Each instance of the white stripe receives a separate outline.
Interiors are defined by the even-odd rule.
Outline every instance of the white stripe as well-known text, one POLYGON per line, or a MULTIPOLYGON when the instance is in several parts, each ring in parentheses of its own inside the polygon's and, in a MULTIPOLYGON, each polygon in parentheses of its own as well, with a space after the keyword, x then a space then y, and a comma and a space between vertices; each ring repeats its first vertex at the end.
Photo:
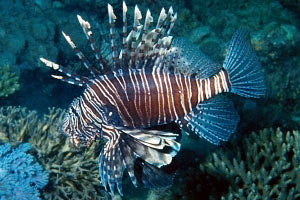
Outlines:
POLYGON ((226 78, 224 72, 225 71, 222 71, 220 72, 222 81, 222 85, 224 89, 224 92, 228 92, 229 90, 226 80, 226 78))
POLYGON ((122 70, 120 76, 123 82, 125 94, 128 101, 129 101, 127 90, 127 87, 126 82, 123 75, 123 71, 122 70))
POLYGON ((156 72, 157 70, 157 73, 159 82, 159 86, 161 90, 162 107, 163 117, 163 121, 164 119, 163 123, 166 123, 166 115, 164 105, 165 107, 164 100, 164 93, 162 84, 161 75, 160 77, 161 68, 159 68, 161 67, 157 68, 156 72))
MULTIPOLYGON (((168 72, 168 81, 170 88, 170 92, 172 104, 172 108, 174 112, 175 116, 175 120, 176 120, 180 119, 178 117, 178 115, 176 111, 174 99, 173 92, 173 85, 171 84, 170 75, 168 72)), ((171 109, 170 111, 172 119, 173 122, 174 118, 172 114, 171 109)))
POLYGON ((166 123, 166 116, 165 107, 164 100, 165 102, 164 95, 164 94, 162 82, 160 74, 161 74, 161 69, 159 68, 158 67, 157 72, 159 83, 159 84, 161 91, 162 103, 163 119, 164 120, 163 123, 166 123))
POLYGON ((213 79, 214 82, 214 86, 215 94, 218 94, 217 81, 217 80, 216 76, 213 76, 214 81, 213 79))
POLYGON ((94 80, 93 81, 95 85, 108 101, 109 102, 113 104, 115 107, 117 103, 116 102, 114 99, 106 89, 105 85, 104 87, 100 80, 96 79, 94 80), (103 90, 98 86, 101 85, 101 86, 103 89, 103 90))
MULTIPOLYGON (((122 98, 120 96, 117 90, 113 84, 108 78, 107 75, 104 75, 104 77, 103 82, 106 83, 107 87, 109 85, 111 85, 111 87, 108 87, 117 97, 119 100, 126 113, 130 118, 132 121, 133 122, 133 119, 132 119, 130 114, 125 105, 122 98), (114 91, 112 89, 113 87, 114 91)), ((116 102, 115 106, 117 109, 119 114, 123 121, 124 123, 125 121, 124 116, 122 116, 122 113, 119 108, 119 106, 116 102)), ((132 122, 133 126, 134 126, 134 122, 133 124, 132 122)))
POLYGON ((181 95, 180 101, 181 99, 181 105, 184 111, 185 115, 187 114, 186 108, 185 108, 184 93, 184 89, 182 83, 181 75, 179 73, 179 81, 181 90, 180 97, 181 95))
POLYGON ((127 99, 128 102, 129 100, 126 88, 126 84, 124 79, 122 75, 121 77, 123 78, 123 84, 119 78, 118 74, 114 71, 114 73, 113 71, 114 76, 119 83, 122 88, 124 91, 125 95, 127 99))
POLYGON ((188 85, 187 86, 188 88, 187 89, 189 92, 189 97, 188 95, 189 100, 188 104, 189 103, 190 112, 192 112, 192 93, 191 80, 190 76, 187 76, 188 80, 188 85))
POLYGON ((91 93, 92 100, 96 101, 92 98, 95 98, 97 102, 99 102, 101 106, 104 106, 103 100, 102 102, 99 97, 96 92, 96 91, 93 90, 93 88, 89 87, 86 89, 86 91, 91 93))
POLYGON ((208 86, 207 86, 209 94, 208 92, 208 95, 210 99, 212 95, 211 93, 211 89, 210 80, 208 77, 207 82, 208 80, 208 86))
POLYGON ((201 89, 199 84, 202 84, 198 82, 202 82, 201 81, 200 79, 196 79, 197 89, 198 96, 198 100, 197 104, 201 102, 201 97, 200 93, 201 91, 200 92, 201 89))
POLYGON ((207 86, 207 79, 204 79, 204 93, 207 100, 208 98, 208 92, 207 89, 208 91, 207 86))
POLYGON ((145 94, 145 104, 144 104, 147 116, 148 124, 149 127, 152 124, 150 123, 151 117, 151 94, 147 78, 145 72, 145 68, 143 67, 141 72, 142 84, 144 88, 145 94), (147 97, 149 97, 148 101, 148 105, 146 104, 147 102, 147 97))
MULTIPOLYGON (((175 74, 175 79, 179 94, 180 94, 180 102, 181 100, 181 95, 182 93, 178 78, 179 75, 180 77, 180 74, 178 73, 175 74)), ((177 116, 177 113, 176 114, 177 116)), ((178 119, 178 116, 177 117, 178 119)))
POLYGON ((114 85, 113 84, 107 76, 108 75, 104 75, 103 78, 103 80, 102 81, 106 84, 111 86, 112 87, 107 87, 114 93, 112 94, 116 94, 119 96, 117 97, 121 97, 118 95, 118 92, 114 85))
MULTIPOLYGON (((119 108, 115 100, 106 89, 105 85, 104 87, 103 84, 97 79, 95 79, 95 82, 102 86, 103 90, 100 89, 102 88, 99 88, 98 84, 95 84, 97 88, 101 91, 106 91, 101 93, 104 95, 104 97, 108 99, 108 102, 112 103, 117 109, 119 114, 120 113, 121 113, 119 108)), ((125 110, 129 117, 134 127, 134 122, 131 116, 128 112, 125 106, 125 110)))
POLYGON ((139 114, 138 111, 137 106, 136 102, 137 103, 136 101, 137 97, 136 98, 137 94, 136 87, 132 76, 132 72, 131 69, 128 70, 130 79, 134 90, 134 102, 133 100, 135 108, 138 114, 139 114))
POLYGON ((218 89, 216 94, 218 94, 222 92, 222 90, 220 84, 220 78, 219 73, 216 77, 217 85, 217 89, 218 89))
MULTIPOLYGON (((95 103, 95 102, 91 97, 89 93, 89 91, 86 91, 83 93, 86 98, 91 105, 101 117, 101 113, 100 115, 101 112, 98 107, 95 103)), ((91 111, 89 114, 90 114, 96 123, 98 123, 98 126, 100 122, 101 123, 102 121, 95 113, 91 111)))
POLYGON ((93 136, 93 132, 92 132, 85 128, 88 127, 90 127, 85 119, 87 119, 89 121, 93 120, 89 115, 93 113, 91 109, 87 105, 83 99, 84 98, 80 98, 80 102, 81 104, 80 108, 81 110, 82 108, 82 112, 80 109, 80 117, 81 124, 84 124, 83 128, 82 128, 86 134, 87 134, 89 138, 92 138, 93 136))
POLYGON ((157 68, 158 67, 154 66, 152 72, 152 76, 157 89, 158 104, 158 112, 159 110, 158 115, 158 122, 156 123, 159 123, 161 117, 160 110, 160 93, 159 88, 156 77, 155 76, 155 72, 157 68))
POLYGON ((172 92, 170 95, 169 90, 168 82, 169 74, 170 73, 166 73, 166 70, 163 70, 164 80, 165 85, 167 92, 166 97, 167 95, 168 109, 170 110, 168 110, 170 114, 170 118, 172 118, 169 120, 173 121, 173 118, 171 110, 170 100, 170 96, 172 96, 172 92))
POLYGON ((201 102, 205 101, 204 100, 204 90, 202 89, 203 87, 203 83, 204 85, 202 78, 200 81, 200 90, 201 102))
POLYGON ((140 119, 141 119, 143 118, 141 108, 141 95, 140 86, 139 88, 140 83, 138 81, 136 71, 137 70, 133 71, 133 74, 136 81, 137 90, 138 104, 138 109, 137 111, 140 119))

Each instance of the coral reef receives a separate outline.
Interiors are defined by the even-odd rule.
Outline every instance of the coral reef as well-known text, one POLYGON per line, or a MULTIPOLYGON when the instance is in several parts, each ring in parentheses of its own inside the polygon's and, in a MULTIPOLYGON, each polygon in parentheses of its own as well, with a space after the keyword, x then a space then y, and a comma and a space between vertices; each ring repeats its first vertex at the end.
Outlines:
POLYGON ((48 172, 43 170, 41 165, 36 162, 33 156, 25 152, 29 151, 30 147, 29 143, 20 144, 17 148, 11 149, 10 143, 6 143, 0 146, 0 194, 1 200, 25 200, 30 199, 35 200, 39 200, 40 198, 39 190, 43 188, 47 185, 48 181, 48 172))
POLYGON ((46 199, 105 199, 107 196, 102 187, 98 178, 98 165, 97 158, 99 154, 99 144, 93 145, 88 149, 74 149, 69 146, 69 142, 64 135, 58 132, 58 128, 64 114, 63 110, 53 108, 49 109, 49 113, 39 117, 35 111, 30 111, 24 108, 18 107, 2 107, 0 110, 0 141, 16 143, 21 142, 30 142, 40 163, 49 171, 49 183, 46 188, 42 191, 42 196, 46 199))
POLYGON ((181 160, 179 164, 180 168, 177 173, 178 175, 175 179, 172 187, 166 189, 149 191, 147 195, 144 199, 151 196, 155 199, 199 199, 215 200, 216 199, 229 200, 238 199, 242 200, 251 199, 267 199, 292 200, 300 198, 300 173, 300 136, 298 131, 293 131, 284 133, 278 129, 275 131, 272 129, 265 129, 257 133, 253 132, 242 139, 242 143, 237 140, 219 148, 215 148, 212 153, 203 158, 193 152, 183 149, 180 156, 181 160))
POLYGON ((0 97, 6 97, 11 94, 15 93, 19 88, 20 87, 19 82, 19 76, 14 70, 10 69, 12 68, 8 65, 4 66, 0 66, 0 78, 1 76, 0 85, 0 97))
POLYGON ((257 133, 253 133, 243 140, 242 144, 235 147, 231 152, 229 148, 225 148, 211 155, 204 164, 200 164, 200 171, 213 175, 226 180, 229 184, 228 192, 221 198, 230 200, 235 199, 268 199, 291 200, 300 198, 299 190, 300 186, 299 180, 300 178, 300 136, 298 131, 283 133, 278 128, 275 132, 271 129, 265 129, 257 133))

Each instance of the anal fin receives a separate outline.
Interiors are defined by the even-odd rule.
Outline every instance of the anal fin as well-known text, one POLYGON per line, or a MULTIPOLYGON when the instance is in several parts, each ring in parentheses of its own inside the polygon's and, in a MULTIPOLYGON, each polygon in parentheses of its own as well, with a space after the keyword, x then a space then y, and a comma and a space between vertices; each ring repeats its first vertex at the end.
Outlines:
MULTIPOLYGON (((141 183, 142 181, 143 186, 147 188, 156 188, 167 187, 173 184, 173 180, 175 175, 175 173, 171 172, 172 173, 169 172, 165 169, 159 168, 149 164, 147 162, 143 161, 140 158, 136 164, 138 173, 137 174, 137 178, 138 178, 141 183)), ((172 166, 170 167, 175 167, 173 166, 172 166)))

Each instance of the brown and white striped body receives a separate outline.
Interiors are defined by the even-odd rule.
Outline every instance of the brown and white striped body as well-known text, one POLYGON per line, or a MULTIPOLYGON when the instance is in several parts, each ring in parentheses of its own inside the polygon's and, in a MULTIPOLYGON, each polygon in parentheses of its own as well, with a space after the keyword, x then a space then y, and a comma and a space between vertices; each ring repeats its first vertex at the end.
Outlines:
MULTIPOLYGON (((143 69, 137 70, 130 69, 120 74, 115 73, 110 76, 105 76, 92 80, 88 87, 84 92, 84 96, 88 96, 87 104, 94 105, 93 101, 97 101, 97 106, 99 103, 104 107, 115 108, 123 122, 122 126, 134 128, 144 128, 169 123, 173 121, 180 121, 180 119, 194 110, 199 103, 211 98, 220 93, 230 91, 230 84, 228 75, 226 71, 222 70, 217 74, 211 77, 204 79, 197 79, 187 75, 170 73, 166 70, 155 68, 151 71, 147 72, 143 69)), ((108 113, 116 111, 114 110, 109 110, 108 113)), ((95 112, 98 109, 94 108, 95 112)))
POLYGON ((152 30, 151 25, 154 21, 148 9, 144 23, 142 23, 142 14, 136 5, 134 12, 134 20, 131 31, 127 31, 127 7, 124 1, 122 7, 123 30, 122 45, 117 44, 118 33, 115 23, 117 17, 114 13, 112 6, 108 4, 108 12, 111 40, 111 57, 108 61, 101 53, 93 37, 90 24, 78 15, 78 20, 94 54, 100 68, 93 66, 70 38, 63 31, 63 35, 85 67, 89 70, 92 77, 81 76, 62 66, 44 58, 39 59, 48 66, 63 75, 52 75, 53 77, 72 84, 85 87, 83 94, 73 100, 64 117, 61 130, 65 134, 70 137, 71 143, 78 147, 82 144, 89 146, 97 139, 105 138, 106 143, 99 156, 99 172, 102 185, 113 194, 115 185, 122 196, 122 176, 126 168, 132 182, 136 187, 138 181, 148 187, 162 187, 172 184, 173 177, 162 172, 159 168, 170 164, 173 157, 180 151, 180 132, 174 133, 162 130, 157 125, 167 124, 174 121, 186 132, 192 132, 212 143, 218 145, 222 142, 227 141, 236 130, 239 121, 239 117, 231 101, 219 94, 229 92, 248 97, 259 97, 265 94, 265 88, 260 64, 244 31, 237 31, 232 40, 222 67, 211 60, 192 44, 183 38, 173 39, 170 33, 178 16, 170 6, 168 12, 163 8, 160 13, 156 25, 152 30), (139 161, 142 171, 141 180, 137 180, 135 171, 136 165, 139 161))

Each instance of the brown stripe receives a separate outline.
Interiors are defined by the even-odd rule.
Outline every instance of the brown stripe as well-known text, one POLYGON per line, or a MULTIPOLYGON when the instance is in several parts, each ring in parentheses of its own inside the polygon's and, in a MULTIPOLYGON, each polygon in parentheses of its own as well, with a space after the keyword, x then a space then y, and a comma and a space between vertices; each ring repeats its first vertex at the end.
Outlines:
POLYGON ((163 90, 164 104, 165 104, 164 107, 164 114, 166 119, 166 123, 171 121, 171 117, 170 104, 169 106, 170 102, 169 95, 170 95, 168 91, 170 89, 167 89, 168 85, 168 76, 167 78, 168 74, 166 73, 165 75, 162 71, 161 75, 162 79, 161 77, 163 90))
POLYGON ((158 100, 158 90, 155 84, 152 74, 146 74, 146 75, 148 82, 150 90, 151 96, 151 111, 150 116, 151 122, 151 126, 159 124, 158 123, 158 117, 159 111, 158 100))
POLYGON ((215 88, 215 80, 214 76, 213 76, 209 78, 210 80, 210 85, 209 85, 211 92, 211 97, 214 97, 216 93, 215 88))
POLYGON ((170 79, 171 79, 170 77, 170 73, 167 73, 166 78, 167 78, 166 83, 166 87, 168 87, 168 94, 167 99, 169 103, 169 107, 168 107, 170 114, 170 120, 174 120, 176 117, 174 112, 174 108, 173 104, 174 106, 173 97, 173 90, 170 79))
MULTIPOLYGON (((90 101, 86 99, 85 95, 82 95, 82 98, 84 102, 89 108, 90 109, 91 109, 94 115, 95 115, 100 119, 101 119, 101 115, 99 114, 97 110, 95 110, 94 106, 89 102, 90 101)), ((92 102, 96 104, 98 103, 94 102, 92 102)), ((92 115, 89 116, 92 118, 92 115)), ((93 99, 90 100, 93 101, 93 99)), ((89 91, 84 91, 87 92, 89 91)), ((95 120, 97 119, 92 119, 95 120)))
POLYGON ((148 88, 148 81, 144 71, 144 69, 143 68, 141 74, 140 72, 141 79, 144 84, 143 86, 142 84, 143 90, 143 96, 142 100, 143 104, 142 103, 143 111, 143 115, 145 126, 149 126, 150 122, 149 123, 150 116, 149 116, 151 111, 151 107, 149 108, 150 99, 149 98, 149 94, 150 92, 148 88))
POLYGON ((141 72, 137 73, 136 72, 137 81, 139 85, 140 94, 138 94, 138 99, 139 97, 138 104, 138 109, 140 109, 141 113, 141 120, 142 124, 141 124, 144 128, 147 124, 147 117, 146 106, 147 106, 145 98, 147 94, 145 88, 146 86, 144 87, 142 78, 141 73, 141 72))
POLYGON ((201 80, 202 86, 202 88, 201 88, 203 92, 203 101, 206 100, 206 96, 205 83, 204 79, 201 80))
POLYGON ((180 75, 173 75, 169 78, 171 78, 171 83, 173 87, 173 95, 174 103, 176 111, 177 114, 179 118, 183 116, 184 116, 184 111, 181 105, 181 92, 182 92, 179 86, 176 81, 176 76, 182 76, 180 75))
POLYGON ((231 87, 230 78, 228 72, 224 69, 222 69, 224 72, 227 84, 229 91, 231 91, 231 87))
POLYGON ((185 82, 186 78, 183 76, 181 80, 183 87, 183 88, 184 104, 183 104, 187 113, 189 113, 191 111, 189 107, 189 87, 186 81, 185 82))
MULTIPOLYGON (((124 106, 124 101, 122 101, 126 98, 119 98, 120 96, 118 91, 120 91, 121 90, 117 90, 117 88, 120 88, 120 86, 115 84, 111 81, 113 79, 110 79, 110 81, 116 89, 116 91, 113 90, 112 87, 107 80, 105 81, 101 81, 102 85, 106 88, 107 91, 112 97, 116 104, 115 106, 114 103, 110 102, 110 104, 111 104, 119 109, 120 115, 122 119, 124 119, 124 121, 128 121, 126 119, 130 118, 130 117, 127 113, 124 106)), ((99 83, 98 85, 101 87, 101 86, 99 83)), ((115 80, 114 82, 116 83, 115 80)))
POLYGON ((192 105, 193 109, 199 102, 198 101, 198 90, 196 80, 195 78, 191 78, 191 85, 192 91, 192 95, 191 102, 192 100, 192 105))
MULTIPOLYGON (((137 109, 135 105, 135 96, 136 88, 134 89, 135 86, 134 83, 133 84, 129 75, 126 76, 124 76, 125 82, 126 82, 126 86, 129 102, 128 100, 126 107, 127 105, 128 110, 134 121, 135 127, 141 124, 141 121, 139 117, 137 109)), ((134 79, 133 74, 131 74, 131 75, 134 81, 134 79)))

